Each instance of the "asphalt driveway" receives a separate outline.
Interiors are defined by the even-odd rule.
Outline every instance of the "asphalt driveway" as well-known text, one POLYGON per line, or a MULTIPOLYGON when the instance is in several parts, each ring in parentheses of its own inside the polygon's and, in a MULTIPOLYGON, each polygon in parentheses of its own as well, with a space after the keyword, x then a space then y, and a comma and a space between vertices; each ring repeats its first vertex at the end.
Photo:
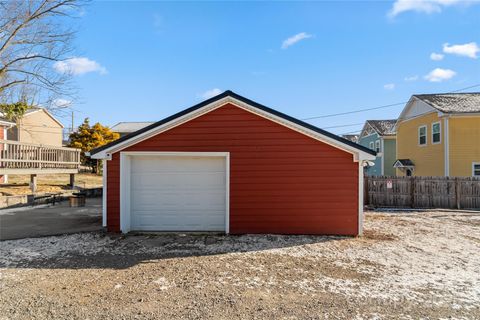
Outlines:
POLYGON ((7 240, 56 235, 101 230, 102 202, 101 198, 88 198, 85 207, 73 208, 69 207, 68 200, 52 206, 24 207, 20 208, 0 210, 0 240, 7 240))

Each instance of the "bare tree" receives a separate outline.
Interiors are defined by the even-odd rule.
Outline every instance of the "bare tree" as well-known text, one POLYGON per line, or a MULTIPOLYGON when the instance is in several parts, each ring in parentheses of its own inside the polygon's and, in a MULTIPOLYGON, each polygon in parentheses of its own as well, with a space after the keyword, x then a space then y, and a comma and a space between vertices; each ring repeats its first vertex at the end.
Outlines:
POLYGON ((54 62, 67 58, 72 49, 71 45, 75 31, 69 26, 68 19, 73 18, 83 2, 82 0, 12 0, 10 1, 0 1, 0 103, 15 103, 19 101, 26 101, 29 105, 36 104, 50 105, 53 100, 59 97, 72 95, 73 91, 70 82, 71 74, 56 72, 53 66, 54 62))

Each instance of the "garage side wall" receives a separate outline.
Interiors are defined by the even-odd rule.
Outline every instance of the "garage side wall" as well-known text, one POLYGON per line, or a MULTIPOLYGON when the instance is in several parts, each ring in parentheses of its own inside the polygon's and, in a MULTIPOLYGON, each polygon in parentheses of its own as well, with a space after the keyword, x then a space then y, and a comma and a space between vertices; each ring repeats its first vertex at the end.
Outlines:
MULTIPOLYGON (((232 105, 228 104, 211 112, 123 150, 124 151, 230 152, 230 234, 257 233, 298 234, 329 234, 358 235, 358 165, 350 154, 232 105)), ((109 231, 120 232, 120 156, 117 151, 108 162, 107 222, 109 231)))

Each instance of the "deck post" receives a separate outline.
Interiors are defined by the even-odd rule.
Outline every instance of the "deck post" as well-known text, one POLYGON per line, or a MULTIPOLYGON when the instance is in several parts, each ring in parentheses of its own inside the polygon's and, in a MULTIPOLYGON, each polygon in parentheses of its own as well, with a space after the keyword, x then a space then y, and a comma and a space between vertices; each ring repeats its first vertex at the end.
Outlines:
POLYGON ((75 183, 75 174, 70 174, 70 181, 69 186, 70 184, 71 189, 74 189, 75 183))
POLYGON ((37 175, 35 174, 31 174, 30 177, 30 186, 32 193, 36 193, 37 191, 37 175))

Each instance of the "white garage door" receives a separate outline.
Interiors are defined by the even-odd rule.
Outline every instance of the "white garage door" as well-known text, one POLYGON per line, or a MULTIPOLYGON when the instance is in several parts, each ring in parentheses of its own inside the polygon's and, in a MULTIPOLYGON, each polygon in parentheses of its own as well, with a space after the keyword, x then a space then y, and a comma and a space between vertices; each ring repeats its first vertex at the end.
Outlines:
POLYGON ((225 231, 226 215, 226 161, 224 157, 212 157, 163 156, 133 156, 131 162, 130 198, 131 230, 160 231, 225 231))

